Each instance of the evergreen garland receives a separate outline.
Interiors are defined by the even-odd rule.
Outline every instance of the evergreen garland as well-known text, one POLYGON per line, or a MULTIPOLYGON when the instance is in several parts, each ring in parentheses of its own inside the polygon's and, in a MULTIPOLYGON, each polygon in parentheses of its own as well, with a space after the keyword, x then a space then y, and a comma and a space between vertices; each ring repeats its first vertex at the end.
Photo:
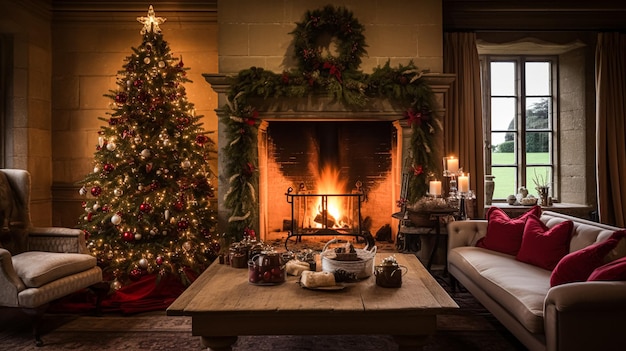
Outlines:
POLYGON ((366 52, 362 26, 347 9, 327 6, 320 10, 307 12, 303 22, 297 23, 293 34, 298 67, 280 74, 254 67, 240 71, 231 81, 227 104, 224 108, 226 115, 221 119, 226 128, 227 145, 223 149, 226 162, 225 168, 229 187, 224 199, 225 206, 231 210, 227 235, 232 240, 240 240, 244 234, 251 232, 257 216, 258 161, 257 140, 259 120, 258 113, 251 102, 251 98, 271 99, 304 97, 316 93, 325 93, 352 111, 366 110, 372 99, 387 99, 397 108, 405 111, 404 115, 413 132, 410 147, 412 156, 411 169, 403 171, 410 173, 409 193, 407 201, 413 202, 426 195, 428 175, 436 171, 437 167, 432 148, 435 135, 441 128, 440 122, 432 112, 434 97, 430 87, 422 78, 422 72, 411 62, 405 66, 391 67, 389 62, 374 69, 372 74, 366 74, 359 70, 361 58, 366 52), (325 56, 315 47, 316 39, 324 34, 330 34, 338 38, 339 57, 325 56))

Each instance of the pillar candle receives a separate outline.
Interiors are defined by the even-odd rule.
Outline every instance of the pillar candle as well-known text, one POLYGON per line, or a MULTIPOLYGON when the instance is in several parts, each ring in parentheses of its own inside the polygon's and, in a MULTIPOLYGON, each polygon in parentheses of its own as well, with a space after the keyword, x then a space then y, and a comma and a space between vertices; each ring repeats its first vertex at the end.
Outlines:
POLYGON ((464 174, 458 177, 458 191, 463 193, 467 193, 469 190, 469 174, 464 174))
POLYGON ((453 157, 449 157, 447 160, 447 170, 451 173, 455 173, 458 171, 459 167, 459 160, 453 157))
POLYGON ((442 189, 442 185, 441 181, 430 181, 429 184, 429 191, 430 195, 435 196, 440 196, 441 194, 442 189))

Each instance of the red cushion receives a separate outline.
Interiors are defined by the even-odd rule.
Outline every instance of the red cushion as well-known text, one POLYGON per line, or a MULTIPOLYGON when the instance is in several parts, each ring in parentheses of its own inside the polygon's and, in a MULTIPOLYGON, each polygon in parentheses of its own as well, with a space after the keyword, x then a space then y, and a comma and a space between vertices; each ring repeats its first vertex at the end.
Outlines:
POLYGON ((549 228, 536 216, 530 216, 527 220, 524 229, 521 246, 516 258, 517 260, 543 268, 547 270, 553 270, 557 264, 563 257, 569 253, 569 244, 573 227, 573 221, 567 220, 549 228))
POLYGON ((622 258, 615 260, 597 268, 592 272, 587 281, 626 281, 626 257, 622 257, 622 258))
POLYGON ((609 252, 616 247, 620 239, 626 235, 625 230, 615 232, 609 239, 603 241, 586 247, 568 254, 560 260, 551 275, 550 282, 551 286, 561 285, 566 283, 586 281, 593 271, 597 268, 605 264, 605 259, 609 252))
POLYGON ((515 256, 518 252, 520 248, 526 220, 529 216, 533 215, 539 217, 541 214, 541 206, 534 206, 520 216, 512 219, 501 209, 497 207, 490 207, 487 212, 486 216, 488 223, 486 235, 477 242, 476 246, 479 247, 515 256))

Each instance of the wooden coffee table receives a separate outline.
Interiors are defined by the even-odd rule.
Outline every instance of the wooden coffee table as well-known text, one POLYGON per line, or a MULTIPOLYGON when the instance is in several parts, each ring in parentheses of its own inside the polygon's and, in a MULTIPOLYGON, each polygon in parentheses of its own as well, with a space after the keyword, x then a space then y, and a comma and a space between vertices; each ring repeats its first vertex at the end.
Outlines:
MULTIPOLYGON (((436 332, 436 315, 444 311, 459 308, 453 300, 428 272, 413 254, 395 254, 399 264, 408 267, 408 272, 402 277, 402 288, 384 288, 376 285, 374 275, 362 281, 344 284, 345 288, 340 290, 326 291, 304 289, 298 285, 296 277, 288 276, 285 283, 273 286, 258 286, 248 283, 248 269, 239 269, 215 262, 167 309, 167 314, 173 316, 192 316, 192 334, 201 336, 203 345, 213 350, 230 350, 239 335, 318 335, 383 334, 393 335, 401 349, 416 349, 426 344, 430 335, 436 332)), ((383 258, 391 254, 378 253, 374 264, 379 264, 383 258)))

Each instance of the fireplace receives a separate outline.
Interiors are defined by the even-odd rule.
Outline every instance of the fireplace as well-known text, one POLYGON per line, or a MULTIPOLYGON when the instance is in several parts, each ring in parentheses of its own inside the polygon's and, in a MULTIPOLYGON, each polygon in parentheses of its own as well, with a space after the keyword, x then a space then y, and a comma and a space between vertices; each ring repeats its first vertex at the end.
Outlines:
MULTIPOLYGON (((398 223, 390 216, 399 210, 396 203, 399 198, 404 162, 409 156, 409 144, 412 132, 404 119, 404 111, 383 99, 372 101, 366 109, 355 111, 347 109, 328 96, 316 95, 302 98, 259 99, 254 104, 262 121, 258 129, 258 169, 259 173, 258 206, 258 232, 260 240, 284 239, 290 230, 303 230, 309 226, 303 218, 299 229, 292 224, 292 201, 312 201, 321 194, 332 195, 325 200, 343 197, 347 199, 359 188, 360 223, 348 225, 351 229, 344 229, 351 235, 357 230, 370 231, 374 236, 377 229, 389 223, 394 233, 398 223), (330 183, 337 187, 330 190, 319 182, 324 174, 331 175, 330 183), (310 198, 294 194, 308 194, 310 198), (288 192, 292 195, 289 201, 288 192)), ((442 74, 429 74, 424 76, 435 94, 438 109, 434 111, 443 120, 447 91, 455 76, 442 74)), ((218 94, 219 106, 224 106, 229 87, 227 77, 219 74, 204 74, 205 78, 218 94)), ((228 180, 223 174, 222 161, 218 160, 219 181, 218 185, 219 199, 224 197, 228 180)), ((218 222, 219 228, 226 228, 229 211, 220 205, 218 222)), ((218 126, 218 144, 221 150, 225 142, 218 126)), ((307 208, 321 209, 323 214, 323 205, 307 204, 307 208)), ((346 201, 353 204, 344 206, 348 211, 355 206, 354 199, 346 201)), ((223 116, 224 110, 217 109, 218 116, 223 116)), ((315 222, 314 217, 311 221, 311 231, 315 222)), ((328 226, 325 218, 322 224, 328 226)))

